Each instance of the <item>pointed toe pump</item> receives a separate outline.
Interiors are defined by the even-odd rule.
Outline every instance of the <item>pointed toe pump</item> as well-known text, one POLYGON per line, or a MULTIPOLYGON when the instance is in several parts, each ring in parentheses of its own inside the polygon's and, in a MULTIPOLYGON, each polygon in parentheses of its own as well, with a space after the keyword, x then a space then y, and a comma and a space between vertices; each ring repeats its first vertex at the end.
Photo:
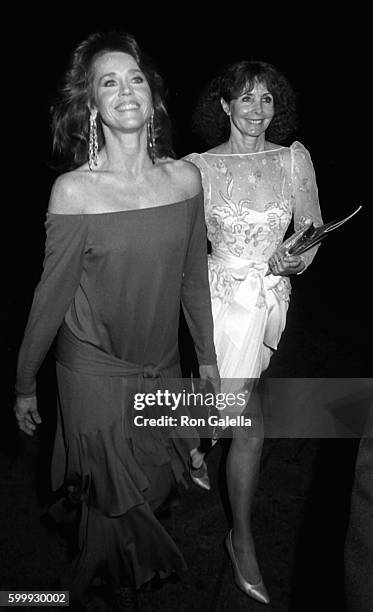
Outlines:
POLYGON ((202 462, 201 466, 197 468, 193 467, 192 463, 190 460, 189 469, 189 473, 191 479, 196 485, 205 490, 211 490, 211 485, 208 472, 207 465, 205 461, 202 462))
POLYGON ((263 604, 268 604, 270 601, 267 590, 261 577, 257 583, 253 584, 249 583, 242 575, 238 565, 233 546, 232 537, 232 528, 227 535, 225 541, 227 552, 231 562, 234 576, 234 580, 237 587, 248 596, 263 604))

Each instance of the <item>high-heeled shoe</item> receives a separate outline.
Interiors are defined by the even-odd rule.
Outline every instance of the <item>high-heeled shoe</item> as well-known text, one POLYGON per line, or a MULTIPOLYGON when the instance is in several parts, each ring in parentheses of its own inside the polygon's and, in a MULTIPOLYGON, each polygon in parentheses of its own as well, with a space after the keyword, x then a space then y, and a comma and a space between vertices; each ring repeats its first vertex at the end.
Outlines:
POLYGON ((203 460, 201 466, 197 468, 193 467, 192 461, 190 459, 189 468, 189 474, 192 481, 198 486, 205 490, 211 490, 211 485, 210 481, 206 462, 203 460))
POLYGON ((261 603, 266 604, 270 602, 269 596, 263 581, 262 578, 256 584, 251 584, 242 576, 235 556, 232 539, 232 528, 227 535, 225 541, 226 548, 231 562, 234 576, 234 580, 237 587, 248 596, 256 600, 261 603))

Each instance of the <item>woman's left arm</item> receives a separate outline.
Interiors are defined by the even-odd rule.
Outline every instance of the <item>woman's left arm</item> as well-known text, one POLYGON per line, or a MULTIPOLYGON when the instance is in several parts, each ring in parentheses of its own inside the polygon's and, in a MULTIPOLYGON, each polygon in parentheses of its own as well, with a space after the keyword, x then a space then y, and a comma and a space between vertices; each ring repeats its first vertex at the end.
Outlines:
MULTIPOLYGON (((315 174, 310 154, 304 146, 299 142, 295 142, 291 147, 291 173, 293 189, 293 203, 294 225, 295 231, 304 227, 305 224, 311 221, 315 227, 321 226, 323 222, 319 203, 318 192, 315 174)), ((310 265, 318 249, 318 245, 302 255, 302 258, 305 264, 305 269, 310 265)))
MULTIPOLYGON (((295 142, 290 146, 291 162, 292 205, 295 231, 304 227, 307 223, 312 222, 315 227, 319 226, 323 224, 319 203, 316 179, 314 170, 310 155, 306 148, 300 142, 295 142)), ((272 273, 282 275, 301 274, 311 263, 319 246, 316 246, 300 256, 288 256, 275 253, 269 260, 269 267, 272 273)))
POLYGON ((181 293, 181 301, 185 317, 193 339, 200 368, 200 374, 202 378, 216 378, 218 374, 216 365, 217 361, 213 337, 213 323, 207 264, 207 242, 204 215, 204 203, 203 190, 190 202, 190 235, 185 259, 181 293), (208 376, 202 376, 206 370, 208 376))

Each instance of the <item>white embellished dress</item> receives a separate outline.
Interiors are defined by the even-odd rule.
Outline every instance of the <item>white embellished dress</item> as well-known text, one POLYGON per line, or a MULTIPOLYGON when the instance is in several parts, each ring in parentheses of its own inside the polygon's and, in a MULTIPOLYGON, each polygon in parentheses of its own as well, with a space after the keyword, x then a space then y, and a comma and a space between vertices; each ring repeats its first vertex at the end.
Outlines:
MULTIPOLYGON (((205 196, 205 217, 208 235, 212 249, 209 259, 209 275, 214 323, 214 338, 222 384, 222 391, 238 390, 245 387, 245 381, 259 378, 262 372, 268 367, 271 356, 276 349, 285 326, 291 288, 289 278, 268 274, 268 260, 283 240, 286 231, 293 218, 295 230, 300 229, 309 218, 317 225, 322 225, 315 174, 309 153, 301 143, 295 142, 289 147, 274 146, 271 150, 245 154, 195 153, 188 155, 185 159, 195 164, 201 172, 205 196)), ((304 261, 307 267, 313 259, 316 249, 312 249, 303 255, 304 261)), ((243 409, 233 406, 226 411, 233 414, 243 409)))

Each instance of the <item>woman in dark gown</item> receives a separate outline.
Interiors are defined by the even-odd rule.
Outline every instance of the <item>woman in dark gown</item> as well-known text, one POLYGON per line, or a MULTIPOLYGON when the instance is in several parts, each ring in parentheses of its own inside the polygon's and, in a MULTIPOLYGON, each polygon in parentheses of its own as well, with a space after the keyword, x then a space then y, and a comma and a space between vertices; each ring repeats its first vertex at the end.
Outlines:
MULTIPOLYGON (((137 588, 157 574, 163 575, 186 567, 182 555, 153 512, 162 505, 186 469, 191 451, 199 442, 180 427, 141 427, 134 424, 134 393, 150 393, 166 387, 166 378, 181 378, 177 338, 181 303, 195 343, 202 379, 217 378, 209 288, 207 276, 203 197, 198 170, 188 163, 169 158, 167 114, 160 93, 161 80, 155 71, 147 66, 133 37, 125 33, 92 34, 74 53, 59 103, 54 108, 54 145, 67 160, 70 153, 72 170, 59 177, 53 187, 46 222, 46 251, 42 277, 35 294, 18 361, 15 411, 20 429, 31 435, 41 421, 36 400, 36 374, 56 335, 56 350, 59 416, 52 467, 54 489, 63 484, 81 490, 82 510, 79 532, 80 551, 73 568, 69 588, 74 598, 84 599, 94 575, 102 568, 108 573, 116 591, 127 584, 137 588)), ((153 418, 166 412, 158 404, 147 411, 153 418)))

